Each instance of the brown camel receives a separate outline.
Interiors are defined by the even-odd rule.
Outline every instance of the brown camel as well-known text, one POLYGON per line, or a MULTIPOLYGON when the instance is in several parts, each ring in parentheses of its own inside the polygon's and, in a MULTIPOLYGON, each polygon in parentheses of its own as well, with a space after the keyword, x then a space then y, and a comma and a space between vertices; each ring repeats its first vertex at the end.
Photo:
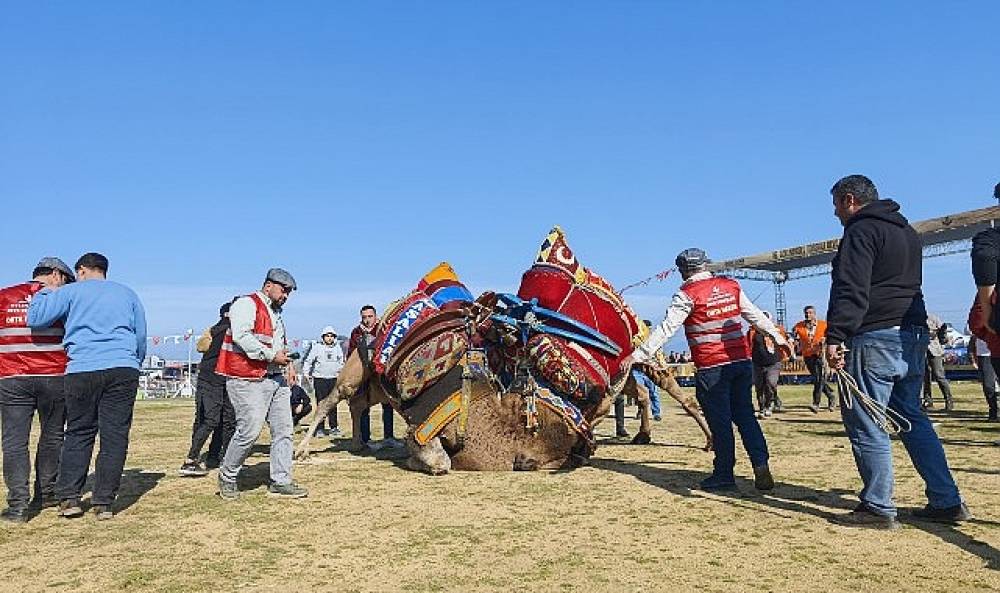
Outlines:
MULTIPOLYGON (((636 367, 651 379, 660 389, 668 394, 683 407, 686 413, 696 421, 705 435, 706 443, 703 449, 709 452, 712 448, 712 436, 709 428, 694 397, 684 393, 682 389, 676 380, 674 371, 668 367, 661 368, 653 365, 641 364, 636 367)), ((623 390, 624 395, 635 397, 639 409, 640 425, 639 431, 633 439, 632 444, 647 444, 651 442, 651 408, 650 395, 647 389, 636 381, 630 374, 623 390)))
MULTIPOLYGON (((521 394, 509 392, 500 396, 493 385, 486 381, 475 381, 472 385, 467 426, 462 446, 459 446, 458 422, 453 421, 437 436, 421 447, 415 440, 411 431, 407 434, 406 443, 410 456, 407 463, 410 468, 434 475, 443 474, 450 470, 527 470, 572 467, 583 463, 589 452, 587 443, 558 414, 543 406, 538 406, 539 429, 533 431, 526 428, 522 410, 521 394)), ((301 460, 308 457, 310 443, 317 425, 316 419, 324 417, 340 400, 348 399, 353 423, 352 450, 360 450, 363 446, 360 440, 360 413, 375 403, 391 402, 376 375, 364 364, 356 350, 348 359, 339 376, 334 391, 317 406, 308 432, 296 450, 295 457, 301 460), (364 383, 367 387, 362 394, 357 393, 364 383)), ((592 412, 596 419, 605 415, 610 404, 601 402, 592 412)))

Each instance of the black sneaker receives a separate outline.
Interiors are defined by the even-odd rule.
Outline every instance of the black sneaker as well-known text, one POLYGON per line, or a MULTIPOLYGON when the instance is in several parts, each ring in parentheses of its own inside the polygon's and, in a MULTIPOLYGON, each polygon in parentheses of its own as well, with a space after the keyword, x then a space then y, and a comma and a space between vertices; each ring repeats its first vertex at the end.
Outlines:
POLYGON ((272 483, 268 488, 268 495, 286 498, 302 498, 308 496, 308 491, 304 488, 295 483, 283 484, 281 485, 272 483))
POLYGON ((210 470, 219 468, 220 464, 220 459, 216 457, 212 456, 207 456, 205 459, 205 468, 210 470))
POLYGON ((921 509, 914 509, 911 514, 915 518, 929 521, 945 523, 956 523, 966 521, 972 519, 972 514, 965 503, 959 503, 961 504, 945 508, 935 508, 928 505, 921 509))
POLYGON ((899 522, 893 517, 874 512, 863 503, 861 503, 850 513, 839 515, 833 518, 833 522, 844 526, 865 528, 883 530, 896 530, 900 528, 899 522))
POLYGON ((65 518, 74 518, 83 516, 84 511, 79 500, 77 499, 66 499, 61 501, 59 507, 59 515, 65 518))
POLYGON ((209 473, 207 469, 198 462, 185 462, 180 468, 178 472, 180 476, 189 477, 204 477, 209 473))
POLYGON ((753 468, 754 474, 754 485, 757 490, 764 491, 768 491, 773 489, 775 485, 774 479, 767 465, 761 465, 753 468))
POLYGON ((718 491, 732 491, 737 490, 737 487, 734 478, 726 478, 718 477, 713 475, 701 481, 699 485, 699 489, 707 492, 718 491))
POLYGON ((91 508, 95 516, 98 521, 109 520, 113 518, 114 514, 112 510, 110 505, 95 505, 91 508))
POLYGON ((0 520, 11 523, 26 523, 28 519, 27 514, 27 509, 23 508, 5 508, 0 514, 0 520))

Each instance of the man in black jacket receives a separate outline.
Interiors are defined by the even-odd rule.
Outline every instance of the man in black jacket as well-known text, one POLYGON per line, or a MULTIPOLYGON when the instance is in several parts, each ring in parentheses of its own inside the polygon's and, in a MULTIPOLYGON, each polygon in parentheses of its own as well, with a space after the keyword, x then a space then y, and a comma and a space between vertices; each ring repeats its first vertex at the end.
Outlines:
MULTIPOLYGON (((922 293, 922 246, 919 236, 899 212, 899 205, 891 200, 880 200, 872 180, 857 174, 840 179, 831 190, 835 212, 845 229, 834 261, 829 305, 826 355, 832 369, 846 368, 866 394, 905 418, 913 428, 900 434, 910 459, 925 482, 929 505, 912 513, 917 518, 947 522, 963 521, 971 516, 952 477, 942 445, 921 406, 921 389, 928 343, 927 315, 922 293)), ((893 498, 894 478, 889 434, 857 403, 841 407, 842 417, 864 485, 857 509, 836 519, 842 524, 883 529, 898 528, 893 498)))
POLYGON ((221 452, 225 450, 235 430, 235 412, 226 392, 225 378, 215 372, 216 365, 226 331, 230 328, 229 313, 230 303, 226 303, 220 309, 220 320, 206 331, 206 337, 210 337, 210 342, 199 363, 199 368, 196 393, 196 409, 190 450, 179 471, 180 476, 199 477, 207 475, 208 471, 200 462, 201 449, 210 434, 212 437, 206 462, 209 467, 218 467, 221 452))

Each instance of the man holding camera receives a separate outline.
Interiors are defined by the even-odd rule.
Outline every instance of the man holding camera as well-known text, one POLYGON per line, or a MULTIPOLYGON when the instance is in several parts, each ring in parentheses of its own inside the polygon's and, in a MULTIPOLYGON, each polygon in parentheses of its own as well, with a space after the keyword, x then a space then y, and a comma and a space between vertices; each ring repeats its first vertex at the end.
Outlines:
POLYGON ((296 287, 295 279, 284 269, 272 268, 268 272, 261 290, 235 300, 230 308, 230 328, 225 335, 216 368, 217 373, 226 377, 226 388, 236 413, 236 429, 219 468, 219 494, 225 501, 238 499, 237 475, 267 421, 271 434, 269 495, 298 499, 307 495, 307 490, 292 482, 293 428, 289 386, 282 370, 293 360, 287 350, 286 334, 280 310, 296 287))

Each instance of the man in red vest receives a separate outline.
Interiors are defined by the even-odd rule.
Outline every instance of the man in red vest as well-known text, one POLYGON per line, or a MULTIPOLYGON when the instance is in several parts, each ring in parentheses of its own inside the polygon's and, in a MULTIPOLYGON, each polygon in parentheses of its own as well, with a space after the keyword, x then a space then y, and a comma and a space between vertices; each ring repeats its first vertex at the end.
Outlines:
POLYGON ((653 330, 647 340, 621 362, 625 371, 635 362, 645 362, 651 359, 682 325, 696 366, 696 395, 711 429, 715 454, 713 474, 699 485, 704 490, 734 489, 735 442, 732 425, 736 425, 753 466, 756 489, 769 490, 775 485, 768 466, 769 456, 765 439, 755 415, 751 397, 753 378, 751 356, 743 328, 742 319, 747 321, 770 336, 779 347, 789 350, 788 342, 775 326, 745 295, 735 280, 714 276, 707 269, 709 260, 703 249, 691 248, 680 253, 675 261, 684 281, 672 301, 663 322, 653 330))
POLYGON ((58 505, 54 492, 63 440, 65 409, 63 381, 68 358, 61 344, 64 330, 61 325, 43 329, 31 329, 26 326, 27 313, 31 298, 43 288, 57 288, 75 280, 72 270, 59 258, 45 257, 35 267, 32 281, 0 289, 0 415, 3 457, 3 477, 8 489, 7 507, 0 515, 3 520, 11 522, 24 522, 28 519, 30 463, 29 438, 33 415, 38 411, 41 430, 37 447, 34 504, 39 508, 58 505))
POLYGON ((226 389, 236 414, 236 430, 227 448, 219 469, 219 494, 225 500, 239 499, 237 476, 266 422, 271 433, 269 495, 301 499, 308 491, 292 481, 293 427, 290 398, 291 393, 283 370, 292 362, 288 354, 286 334, 280 311, 296 285, 294 278, 284 269, 271 268, 261 290, 235 300, 229 309, 230 327, 224 336, 215 372, 227 378, 226 389))

